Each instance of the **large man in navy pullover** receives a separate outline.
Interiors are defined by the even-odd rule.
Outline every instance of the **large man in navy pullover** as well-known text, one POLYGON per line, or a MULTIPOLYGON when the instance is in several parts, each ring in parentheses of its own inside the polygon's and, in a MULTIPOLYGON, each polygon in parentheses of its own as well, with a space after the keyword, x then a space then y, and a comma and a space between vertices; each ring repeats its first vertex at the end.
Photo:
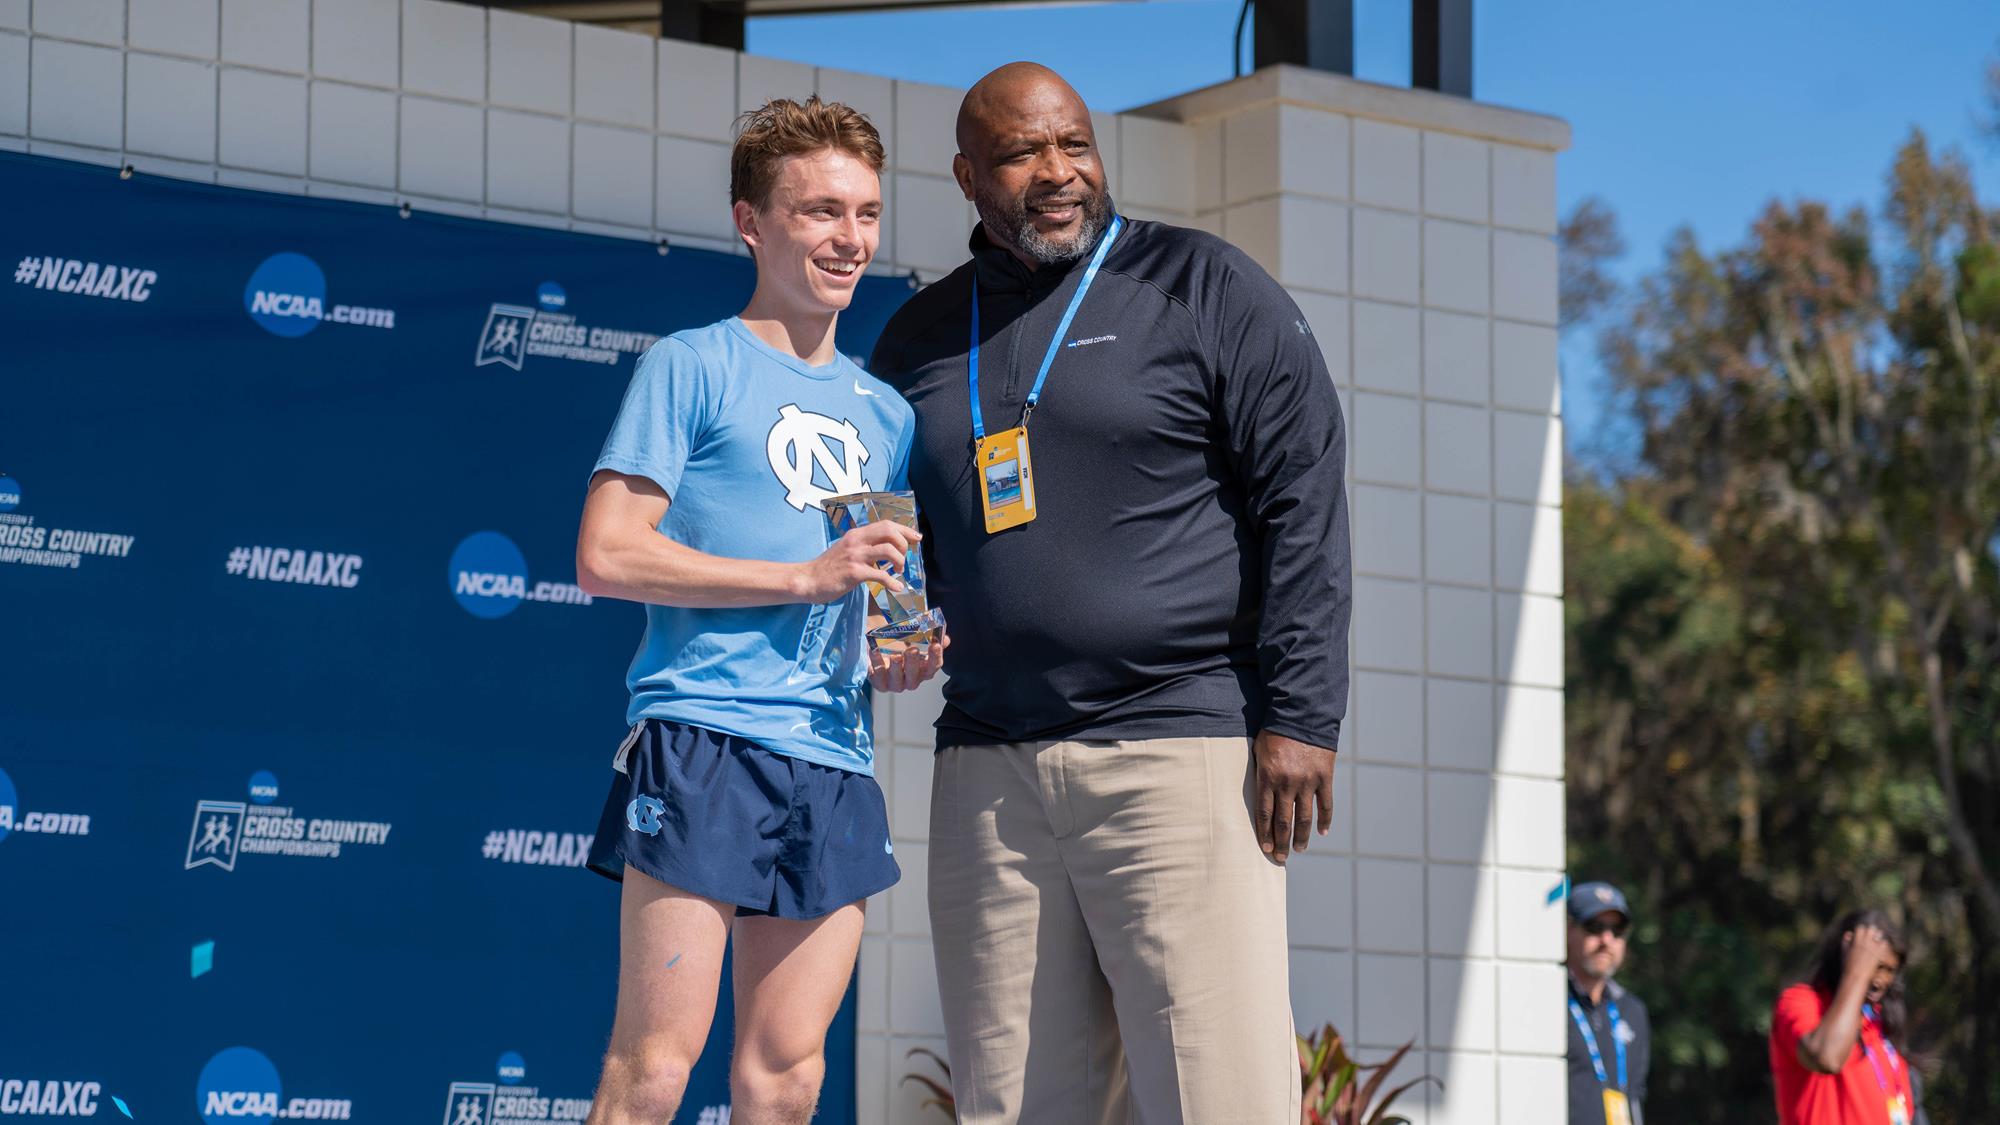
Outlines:
POLYGON ((1330 824, 1334 752, 1346 703, 1350 588, 1342 415, 1316 339, 1286 292, 1242 252, 1201 231, 1117 218, 1084 103, 1056 74, 1033 64, 1012 64, 982 79, 961 107, 954 174, 980 214, 968 262, 912 299, 884 331, 870 368, 906 396, 918 416, 909 476, 924 512, 931 595, 953 624, 931 820, 930 905, 961 1122, 1120 1122, 1295 1123, 1299 1083, 1289 1014, 1283 861, 1330 824), (1031 448, 1012 469, 1017 437, 1031 448))

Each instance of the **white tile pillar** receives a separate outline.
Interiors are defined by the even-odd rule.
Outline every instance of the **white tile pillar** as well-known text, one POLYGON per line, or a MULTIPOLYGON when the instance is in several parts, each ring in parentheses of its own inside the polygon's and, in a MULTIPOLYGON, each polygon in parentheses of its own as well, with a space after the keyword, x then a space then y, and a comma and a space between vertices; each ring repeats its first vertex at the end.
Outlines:
POLYGON ((1133 118, 1174 122, 1193 132, 1195 224, 1236 242, 1282 282, 1310 317, 1347 410, 1356 584, 1352 697, 1338 780, 1341 810, 1360 810, 1332 849, 1298 858, 1290 874, 1295 1016, 1302 1028, 1333 1020, 1368 1059, 1415 1039, 1402 1079, 1428 1069, 1448 1086, 1396 1108, 1429 1125, 1538 1121, 1563 1102, 1560 905, 1548 897, 1563 876, 1560 421, 1556 374, 1555 156, 1570 143, 1565 122, 1443 95, 1280 66, 1135 111, 1133 118))

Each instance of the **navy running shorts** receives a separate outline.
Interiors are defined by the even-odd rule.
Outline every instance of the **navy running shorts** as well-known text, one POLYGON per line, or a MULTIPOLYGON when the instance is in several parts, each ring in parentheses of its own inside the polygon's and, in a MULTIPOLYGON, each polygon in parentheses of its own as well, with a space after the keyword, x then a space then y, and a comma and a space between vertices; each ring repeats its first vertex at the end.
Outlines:
POLYGON ((890 888, 901 877, 890 840, 883 794, 874 778, 778 754, 746 739, 664 720, 646 719, 620 756, 624 769, 615 774, 588 859, 590 869, 621 882, 626 865, 677 889, 736 906, 738 915, 815 918, 890 888))

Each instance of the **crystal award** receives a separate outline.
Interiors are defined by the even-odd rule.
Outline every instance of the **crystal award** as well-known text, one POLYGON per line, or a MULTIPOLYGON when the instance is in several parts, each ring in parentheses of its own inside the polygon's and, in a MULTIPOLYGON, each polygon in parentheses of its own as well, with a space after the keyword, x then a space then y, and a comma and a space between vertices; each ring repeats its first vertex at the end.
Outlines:
MULTIPOLYGON (((912 648, 922 652, 941 638, 944 626, 943 610, 928 606, 921 546, 914 546, 906 553, 900 568, 884 563, 884 569, 904 583, 904 591, 894 592, 881 582, 865 583, 872 606, 867 636, 872 650, 892 655, 912 648)), ((835 539, 862 525, 886 520, 917 530, 917 505, 912 491, 876 491, 833 496, 821 505, 830 525, 831 534, 835 539)))

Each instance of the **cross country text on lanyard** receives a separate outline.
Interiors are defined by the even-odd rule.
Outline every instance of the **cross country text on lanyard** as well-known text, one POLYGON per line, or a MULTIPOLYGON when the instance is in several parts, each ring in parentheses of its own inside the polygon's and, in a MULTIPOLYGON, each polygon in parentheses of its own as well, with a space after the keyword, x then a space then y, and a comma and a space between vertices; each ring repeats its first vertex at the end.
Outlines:
MULTIPOLYGON (((1043 358, 1035 381, 1024 405, 1021 426, 1025 426, 1036 405, 1062 341, 1107 255, 1123 224, 1122 216, 1114 216, 1108 229, 1100 241, 1052 339, 1043 358)), ((970 346, 968 362, 970 407, 975 441, 983 441, 986 436, 979 391, 980 326, 977 272, 975 268, 972 283, 970 346)))
MULTIPOLYGON (((1570 1013, 1581 1034, 1589 1055, 1595 1075, 1601 1086, 1610 1084, 1596 1036, 1580 1004, 1573 995, 1568 1001, 1570 1013)), ((1627 1049, 1625 1037, 1621 1034, 1622 1022, 1616 1002, 1607 996, 1606 1009, 1610 1022, 1616 1059, 1617 1075, 1617 1090, 1627 1090, 1627 1049)))

